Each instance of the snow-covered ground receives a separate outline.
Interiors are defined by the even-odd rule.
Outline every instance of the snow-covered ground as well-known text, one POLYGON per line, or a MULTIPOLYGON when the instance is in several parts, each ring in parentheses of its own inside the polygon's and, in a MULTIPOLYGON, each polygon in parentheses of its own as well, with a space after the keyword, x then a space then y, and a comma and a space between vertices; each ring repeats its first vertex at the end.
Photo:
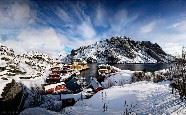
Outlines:
POLYGON ((21 83, 27 87, 27 88, 31 89, 31 87, 41 87, 41 84, 44 84, 45 80, 49 73, 49 69, 57 64, 58 60, 54 58, 50 57, 46 54, 34 51, 28 52, 26 52, 22 54, 15 54, 13 49, 7 47, 0 44, 0 86, 0 94, 2 93, 6 83, 9 83, 13 79, 17 82, 21 83), (20 79, 20 77, 33 77, 29 79, 20 79))
POLYGON ((48 110, 44 108, 34 107, 36 108, 31 108, 27 109, 24 111, 19 114, 21 115, 59 115, 59 113, 53 112, 48 110))
MULTIPOLYGON (((173 115, 184 115, 186 110, 186 102, 181 101, 179 96, 175 94, 171 94, 172 90, 169 85, 171 81, 164 81, 157 83, 155 83, 147 81, 142 81, 134 83, 131 83, 131 78, 134 72, 135 71, 125 70, 119 70, 118 68, 118 72, 111 74, 105 81, 101 83, 106 89, 103 90, 95 94, 94 96, 89 99, 79 100, 81 96, 80 93, 76 95, 72 95, 69 97, 75 97, 75 98, 77 102, 74 106, 68 107, 64 109, 60 112, 55 112, 47 110, 47 102, 40 106, 41 108, 38 107, 34 108, 30 108, 25 110, 20 114, 26 114, 30 115, 34 114, 32 111, 36 110, 35 115, 36 113, 47 114, 53 114, 88 115, 102 115, 106 114, 110 115, 117 114, 121 115, 129 113, 134 114, 146 115, 148 114, 157 115, 161 115, 163 114, 168 115, 172 114, 173 115), (108 86, 109 82, 112 82, 112 86, 108 86), (123 83, 120 82, 123 81, 123 83)), ((58 103, 60 103, 60 101, 58 101, 59 96, 56 97, 48 94, 47 99, 53 102, 51 103, 54 103, 49 105, 53 106, 58 107, 58 103)), ((165 73, 167 70, 156 71, 157 74, 161 73, 165 73)), ((68 95, 64 95, 66 96, 61 96, 64 98, 68 98, 68 95)), ((151 73, 147 73, 145 74, 149 74, 151 73)))
POLYGON ((145 81, 140 81, 142 82, 138 82, 130 84, 126 84, 122 86, 114 86, 112 87, 99 92, 92 97, 93 98, 78 101, 74 106, 68 107, 63 110, 60 112, 55 112, 47 110, 43 108, 35 107, 37 108, 31 108, 27 109, 22 112, 21 111, 21 115, 27 114, 28 115, 40 114, 55 115, 61 114, 76 115, 113 115, 117 114, 122 115, 127 113, 144 115, 150 114, 155 115, 163 115, 161 114, 168 115, 184 115, 186 110, 186 103, 181 101, 179 98, 179 96, 171 94, 171 89, 169 86, 169 82, 154 83, 145 81))
POLYGON ((108 88, 112 86, 119 86, 120 84, 120 86, 124 84, 131 83, 133 72, 134 71, 126 70, 120 70, 120 71, 115 73, 111 73, 107 78, 108 79, 106 79, 102 82, 101 83, 104 88, 108 88))
POLYGON ((126 84, 122 86, 114 86, 108 89, 101 91, 96 94, 91 98, 90 99, 77 102, 74 106, 66 108, 66 111, 70 112, 70 114, 75 115, 90 115, 115 114, 122 114, 126 112, 126 111, 138 114, 161 114, 165 113, 166 114, 170 114, 179 108, 178 104, 182 103, 178 96, 173 95, 170 93, 171 91, 169 84, 165 83, 158 83, 160 84, 144 81, 140 82, 138 82, 130 84, 126 84))

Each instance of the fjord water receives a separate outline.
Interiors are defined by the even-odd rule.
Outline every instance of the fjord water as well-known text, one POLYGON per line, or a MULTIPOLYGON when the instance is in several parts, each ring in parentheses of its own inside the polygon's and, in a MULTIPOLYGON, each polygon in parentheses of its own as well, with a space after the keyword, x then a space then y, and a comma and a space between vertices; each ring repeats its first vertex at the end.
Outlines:
MULTIPOLYGON (((109 64, 113 66, 114 66, 123 70, 139 71, 147 71, 152 72, 167 68, 172 66, 172 64, 162 63, 153 63, 151 64, 109 64)), ((87 82, 89 82, 91 77, 97 77, 97 65, 100 65, 96 63, 92 63, 94 64, 88 64, 89 68, 90 69, 81 72, 81 76, 85 78, 87 82)))
POLYGON ((145 63, 147 64, 111 64, 114 66, 123 70, 139 71, 145 71, 152 72, 167 68, 171 66, 172 66, 172 64, 164 63, 147 63, 149 64, 145 63))

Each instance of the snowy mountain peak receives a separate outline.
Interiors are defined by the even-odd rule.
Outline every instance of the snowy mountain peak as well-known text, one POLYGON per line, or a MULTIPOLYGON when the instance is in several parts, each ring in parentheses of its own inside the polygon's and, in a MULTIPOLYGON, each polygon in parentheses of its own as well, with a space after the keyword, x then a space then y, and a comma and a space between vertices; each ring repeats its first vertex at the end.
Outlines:
POLYGON ((108 63, 157 63, 168 62, 169 60, 173 60, 173 57, 165 53, 160 46, 156 43, 153 44, 152 42, 148 41, 135 41, 128 37, 124 36, 120 37, 119 36, 115 37, 111 37, 110 39, 103 40, 95 43, 91 45, 81 47, 77 49, 71 51, 71 54, 66 57, 65 60, 65 61, 69 60, 73 58, 82 58, 88 61, 89 62, 108 63))

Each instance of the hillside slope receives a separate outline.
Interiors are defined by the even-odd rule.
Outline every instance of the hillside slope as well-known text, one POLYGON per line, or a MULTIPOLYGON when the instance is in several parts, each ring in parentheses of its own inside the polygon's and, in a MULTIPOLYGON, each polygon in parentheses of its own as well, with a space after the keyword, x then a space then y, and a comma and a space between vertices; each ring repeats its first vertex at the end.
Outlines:
POLYGON ((18 55, 15 54, 13 49, 7 47, 3 45, 0 45, 0 77, 5 77, 7 76, 12 77, 17 75, 21 76, 22 75, 35 75, 39 76, 48 68, 54 65, 56 61, 56 60, 52 58, 45 54, 33 51, 32 52, 28 52, 18 55))
POLYGON ((67 57, 63 60, 66 62, 70 61, 73 58, 82 58, 88 61, 89 62, 108 63, 158 63, 167 62, 174 59, 171 55, 166 54, 162 49, 157 43, 154 43, 154 44, 149 41, 135 41, 129 38, 124 36, 125 37, 112 37, 112 38, 97 42, 91 45, 81 47, 77 49, 71 51, 71 54, 67 55, 67 57))

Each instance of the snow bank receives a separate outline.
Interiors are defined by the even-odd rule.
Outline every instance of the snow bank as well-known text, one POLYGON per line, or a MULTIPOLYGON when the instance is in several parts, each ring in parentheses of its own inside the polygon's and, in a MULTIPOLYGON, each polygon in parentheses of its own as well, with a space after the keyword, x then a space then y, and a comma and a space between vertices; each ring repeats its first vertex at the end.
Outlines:
POLYGON ((43 108, 35 107, 36 108, 32 108, 26 109, 19 114, 21 115, 57 115, 57 113, 55 112, 50 111, 43 108))
MULTIPOLYGON (((42 86, 40 85, 45 83, 45 79, 44 76, 36 77, 37 78, 25 79, 18 79, 20 78, 17 78, 21 76, 17 76, 13 78, 17 81, 15 82, 18 82, 23 84, 29 89, 31 89, 31 87, 40 87, 42 86)), ((29 76, 28 74, 27 76, 29 76)))
POLYGON ((104 88, 108 88, 112 86, 116 86, 121 85, 128 83, 130 83, 132 79, 132 76, 133 72, 129 70, 123 70, 121 71, 120 71, 116 73, 110 74, 110 75, 107 79, 102 82, 101 83, 104 88))
POLYGON ((111 68, 117 71, 121 71, 121 69, 114 66, 111 66, 111 68))
POLYGON ((73 107, 67 108, 66 107, 66 111, 70 111, 72 115, 77 115, 84 114, 89 115, 116 114, 122 114, 127 111, 130 112, 134 112, 137 114, 151 114, 149 113, 156 114, 162 114, 164 113, 169 114, 171 113, 169 109, 170 107, 174 107, 178 103, 180 102, 179 97, 175 97, 175 96, 170 94, 170 89, 168 85, 169 84, 158 84, 150 82, 146 82, 142 81, 144 82, 138 82, 131 84, 127 84, 122 87, 120 86, 115 86, 108 89, 103 90, 103 91, 96 94, 91 98, 90 99, 77 102, 73 107))
POLYGON ((155 71, 155 74, 163 74, 169 72, 169 70, 167 69, 161 69, 163 70, 155 71))

